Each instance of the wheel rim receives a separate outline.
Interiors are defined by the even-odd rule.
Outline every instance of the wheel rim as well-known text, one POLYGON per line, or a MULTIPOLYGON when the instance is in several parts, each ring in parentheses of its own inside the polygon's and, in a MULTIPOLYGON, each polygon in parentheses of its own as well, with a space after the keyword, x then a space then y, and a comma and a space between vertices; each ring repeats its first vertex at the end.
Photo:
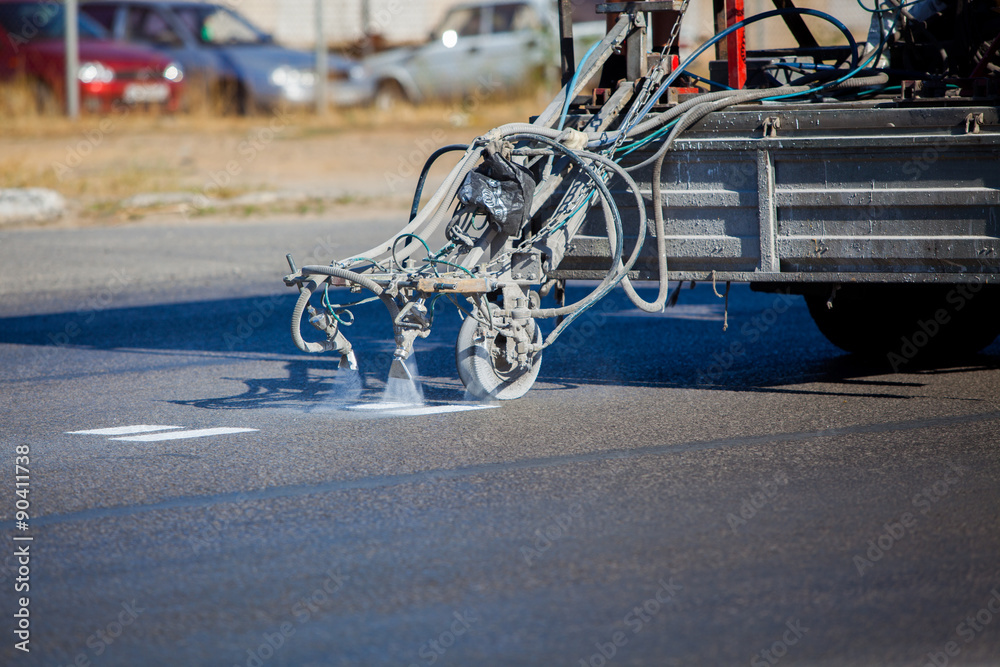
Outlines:
MULTIPOLYGON (((532 387, 539 372, 542 353, 535 354, 526 368, 509 362, 505 353, 508 345, 514 345, 515 341, 498 331, 490 331, 473 317, 467 317, 460 330, 456 350, 456 363, 460 377, 470 394, 479 399, 510 400, 522 397, 532 387)), ((528 325, 532 330, 533 343, 541 343, 541 332, 534 320, 529 320, 528 325)), ((496 310, 496 306, 491 305, 491 313, 496 310)))

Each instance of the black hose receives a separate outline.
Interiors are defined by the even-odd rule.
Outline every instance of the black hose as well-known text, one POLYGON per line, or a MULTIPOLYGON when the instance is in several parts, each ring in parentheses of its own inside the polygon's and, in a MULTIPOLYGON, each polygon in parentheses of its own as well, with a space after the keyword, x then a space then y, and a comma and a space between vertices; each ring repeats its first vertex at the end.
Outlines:
POLYGON ((412 204, 409 222, 413 221, 417 215, 419 210, 419 205, 425 183, 430 169, 434 162, 442 155, 446 153, 460 150, 464 151, 468 149, 468 145, 464 144, 451 144, 440 148, 431 154, 425 162, 419 177, 412 204))

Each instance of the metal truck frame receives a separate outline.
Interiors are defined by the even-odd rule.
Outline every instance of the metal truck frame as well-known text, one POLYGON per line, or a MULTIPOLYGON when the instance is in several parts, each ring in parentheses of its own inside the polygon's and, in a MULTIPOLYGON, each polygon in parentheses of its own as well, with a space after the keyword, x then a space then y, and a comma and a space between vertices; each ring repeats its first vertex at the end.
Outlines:
POLYGON ((294 267, 284 282, 301 290, 290 324, 294 343, 305 352, 339 351, 342 367, 358 367, 355 352, 343 332, 343 305, 329 303, 328 286, 370 291, 386 305, 393 320, 396 351, 389 377, 409 378, 405 362, 416 338, 430 334, 436 300, 447 297, 466 313, 456 344, 457 373, 474 397, 504 400, 524 396, 536 379, 543 352, 581 314, 620 284, 638 307, 654 313, 668 305, 668 281, 749 282, 754 289, 802 293, 821 332, 846 351, 889 360, 900 339, 929 321, 940 324, 919 351, 926 360, 977 351, 1000 334, 1000 154, 999 14, 992 23, 993 0, 928 0, 903 6, 896 0, 877 1, 867 42, 858 44, 836 17, 777 0, 775 10, 744 19, 741 0, 715 0, 718 33, 680 63, 676 35, 690 0, 607 3, 598 7, 609 16, 609 33, 575 66, 568 1, 560 4, 564 88, 532 122, 502 125, 466 146, 447 146, 431 156, 420 177, 410 221, 394 237, 362 254, 323 266, 294 267), (741 29, 755 21, 783 19, 800 44, 794 48, 747 53, 741 29), (418 210, 429 165, 451 150, 463 156, 434 195, 418 210), (824 20, 843 32, 848 45, 824 47, 815 42, 802 16, 824 20), (714 46, 712 91, 699 86, 687 68, 714 46), (564 280, 601 280, 588 297, 565 305, 564 280), (631 280, 658 280, 658 298, 648 303, 637 295, 631 280), (326 340, 308 343, 299 332, 305 311, 326 340), (433 252, 428 242, 444 226, 444 246, 433 252), (557 317, 557 325, 544 337, 537 321, 557 317), (311 296, 324 291, 321 310, 309 305, 311 296), (601 81, 589 96, 581 94, 589 80, 601 81), (557 305, 542 308, 542 298, 552 293, 557 305), (977 34, 957 30, 974 21, 977 34))

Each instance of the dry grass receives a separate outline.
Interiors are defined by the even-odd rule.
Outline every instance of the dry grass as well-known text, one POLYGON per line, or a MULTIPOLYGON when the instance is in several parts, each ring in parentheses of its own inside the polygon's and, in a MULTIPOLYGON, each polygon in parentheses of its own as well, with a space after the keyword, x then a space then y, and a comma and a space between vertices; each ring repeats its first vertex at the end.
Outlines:
POLYGON ((226 215, 253 215, 276 212, 313 213, 348 204, 398 207, 409 200, 422 160, 439 145, 467 141, 501 123, 526 119, 548 104, 547 92, 517 99, 407 107, 384 113, 368 109, 336 110, 322 117, 306 112, 280 112, 243 117, 223 116, 205 112, 168 115, 135 110, 105 115, 84 114, 77 120, 37 114, 26 90, 15 88, 1 91, 0 158, 0 187, 44 187, 56 190, 73 203, 72 224, 132 219, 149 211, 121 208, 120 201, 141 193, 188 193, 221 202, 254 191, 296 191, 308 196, 306 201, 226 209, 226 215))
MULTIPOLYGON (((258 127, 272 117, 273 113, 259 113, 248 116, 223 115, 214 105, 196 104, 194 111, 166 115, 155 110, 129 110, 102 115, 84 113, 75 121, 63 116, 39 113, 30 88, 22 83, 1 83, 0 88, 0 117, 4 118, 0 130, 0 140, 11 137, 71 137, 83 130, 109 120, 119 127, 132 131, 153 130, 164 133, 200 131, 209 132, 248 130, 258 127)), ((553 91, 538 89, 511 98, 496 97, 451 103, 434 103, 418 106, 402 105, 391 112, 379 112, 367 107, 330 110, 327 115, 319 116, 308 110, 287 110, 278 113, 289 116, 299 133, 325 133, 396 127, 414 130, 444 126, 493 127, 492 123, 508 122, 514 114, 524 118, 541 110, 551 99, 553 91)))

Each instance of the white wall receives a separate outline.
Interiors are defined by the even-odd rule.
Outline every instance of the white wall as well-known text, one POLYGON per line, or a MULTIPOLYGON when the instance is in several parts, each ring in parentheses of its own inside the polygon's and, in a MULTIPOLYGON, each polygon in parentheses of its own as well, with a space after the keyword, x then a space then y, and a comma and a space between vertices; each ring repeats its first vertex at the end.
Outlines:
MULTIPOLYGON (((266 31, 272 33, 279 42, 290 46, 309 48, 315 43, 315 0, 216 0, 227 4, 266 31)), ((422 41, 449 7, 456 4, 456 0, 369 0, 372 32, 382 33, 392 43, 422 41)), ((323 0, 324 28, 330 44, 344 44, 355 41, 363 36, 362 21, 362 0, 323 0)))
MULTIPOLYGON (((273 34, 280 43, 303 48, 310 48, 315 41, 314 0, 218 0, 241 12, 260 27, 273 34)), ((379 32, 391 43, 422 41, 450 6, 459 4, 459 0, 369 0, 373 32, 379 32)), ((346 44, 362 37, 362 0, 323 0, 325 29, 330 44, 346 44)), ((846 23, 858 41, 865 38, 870 17, 854 0, 797 0, 795 5, 827 11, 846 23)), ((713 35, 712 0, 691 0, 682 33, 682 46, 690 50, 713 35)), ((750 26, 747 31, 748 49, 795 44, 780 18, 775 18, 750 26)), ((806 21, 822 44, 836 34, 826 28, 822 20, 808 17, 806 21)), ((750 15, 774 8, 772 0, 745 0, 746 14, 750 15)))

